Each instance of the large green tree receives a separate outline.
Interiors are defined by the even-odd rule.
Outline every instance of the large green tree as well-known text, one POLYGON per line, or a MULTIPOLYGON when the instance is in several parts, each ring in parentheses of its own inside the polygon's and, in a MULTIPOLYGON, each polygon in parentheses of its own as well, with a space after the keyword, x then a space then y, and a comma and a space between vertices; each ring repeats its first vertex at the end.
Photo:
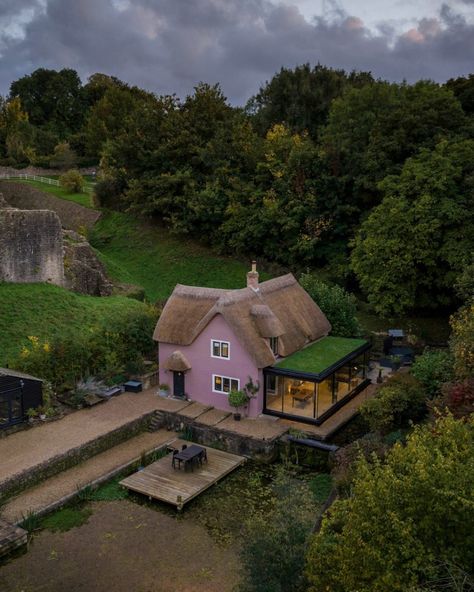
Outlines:
POLYGON ((387 177, 380 186, 384 196, 383 200, 370 214, 362 224, 355 241, 351 262, 361 286, 377 312, 381 314, 402 314, 407 310, 417 307, 433 308, 437 306, 451 304, 455 299, 454 288, 456 279, 470 261, 474 246, 474 211, 472 207, 472 197, 474 189, 474 140, 466 140, 457 142, 441 142, 434 151, 424 150, 417 156, 407 160, 400 175, 387 177))
POLYGON ((413 85, 403 84, 393 84, 379 81, 349 91, 332 103, 327 124, 322 136, 322 143, 328 164, 333 175, 338 176, 345 185, 344 194, 345 198, 358 206, 362 214, 380 200, 379 182, 388 175, 399 173, 406 159, 414 155, 422 148, 433 148, 441 139, 452 137, 465 132, 466 118, 460 104, 451 91, 432 82, 422 81, 413 85))
POLYGON ((28 114, 30 123, 37 126, 47 127, 64 139, 70 134, 79 130, 82 124, 85 112, 85 106, 83 101, 81 80, 75 70, 65 68, 59 71, 40 68, 31 73, 11 83, 10 90, 10 98, 18 97, 23 107, 28 114))
POLYGON ((407 439, 406 445, 396 444, 383 461, 374 460, 369 464, 364 458, 359 460, 350 497, 336 502, 324 518, 321 530, 314 538, 307 556, 307 572, 310 582, 310 592, 326 590, 333 592, 404 592, 435 577, 441 565, 451 563, 469 572, 474 564, 474 524, 472 517, 474 502, 474 417, 460 422, 448 416, 437 420, 434 425, 417 426, 407 439))

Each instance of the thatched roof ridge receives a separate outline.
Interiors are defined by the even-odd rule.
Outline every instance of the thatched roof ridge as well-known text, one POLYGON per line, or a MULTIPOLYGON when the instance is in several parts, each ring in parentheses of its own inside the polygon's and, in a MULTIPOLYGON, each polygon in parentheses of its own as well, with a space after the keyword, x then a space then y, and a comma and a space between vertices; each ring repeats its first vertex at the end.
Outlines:
POLYGON ((173 292, 173 295, 177 295, 192 299, 217 299, 226 294, 227 291, 223 289, 210 288, 206 287, 200 287, 177 284, 173 292))
POLYGON ((191 369, 191 365, 185 356, 181 351, 177 350, 172 353, 163 364, 163 367, 168 370, 180 372, 184 372, 191 369))
POLYGON ((154 333, 154 340, 179 345, 190 345, 217 314, 221 314, 240 342, 259 367, 271 366, 276 360, 270 348, 269 337, 279 337, 281 354, 286 356, 300 349, 308 343, 328 334, 331 327, 325 316, 311 298, 299 284, 292 273, 260 283, 257 292, 249 287, 235 290, 226 290, 177 285, 165 306, 154 333))

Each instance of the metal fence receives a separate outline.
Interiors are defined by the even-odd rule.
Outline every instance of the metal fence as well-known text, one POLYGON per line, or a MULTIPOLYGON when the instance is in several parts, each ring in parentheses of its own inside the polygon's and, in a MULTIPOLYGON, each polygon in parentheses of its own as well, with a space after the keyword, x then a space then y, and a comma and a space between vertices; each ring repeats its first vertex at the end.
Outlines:
MULTIPOLYGON (((20 173, 14 174, 0 174, 0 179, 16 179, 31 180, 55 186, 60 186, 60 182, 56 179, 36 175, 20 173)), ((83 191, 91 194, 95 191, 93 185, 89 184, 84 184, 83 191)))

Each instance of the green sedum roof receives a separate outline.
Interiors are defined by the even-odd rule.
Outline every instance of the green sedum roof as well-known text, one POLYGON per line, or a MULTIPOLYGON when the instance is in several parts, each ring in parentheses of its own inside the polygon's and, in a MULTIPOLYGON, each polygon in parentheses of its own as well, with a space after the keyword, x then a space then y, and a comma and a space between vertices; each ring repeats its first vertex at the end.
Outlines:
POLYGON ((319 374, 340 360, 359 348, 368 343, 365 339, 361 339, 327 336, 306 347, 276 363, 274 367, 281 369, 285 369, 307 373, 319 374))

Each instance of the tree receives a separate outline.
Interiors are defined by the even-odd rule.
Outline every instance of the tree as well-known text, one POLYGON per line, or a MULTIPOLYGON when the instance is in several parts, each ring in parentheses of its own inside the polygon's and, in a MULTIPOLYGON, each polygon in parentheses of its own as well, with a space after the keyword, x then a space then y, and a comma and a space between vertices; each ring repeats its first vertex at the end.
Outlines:
POLYGON ((387 177, 380 186, 384 194, 384 198, 380 205, 374 208, 357 233, 351 258, 351 264, 360 284, 377 313, 384 315, 399 314, 416 307, 434 308, 438 306, 452 304, 455 299, 454 287, 457 277, 469 262, 474 246, 474 213, 470 197, 474 188, 474 140, 465 140, 457 142, 440 142, 434 151, 424 150, 417 156, 407 160, 400 175, 387 177))
POLYGON ((61 139, 65 139, 69 133, 78 131, 82 124, 85 111, 85 107, 82 97, 82 85, 77 72, 71 69, 63 69, 58 71, 41 68, 11 83, 10 90, 10 98, 19 97, 32 125, 46 127, 58 134, 61 139))
POLYGON ((474 417, 460 422, 448 416, 437 419, 434 425, 417 426, 407 438, 406 445, 395 444, 384 460, 373 460, 371 464, 359 459, 351 497, 336 501, 324 518, 320 532, 314 536, 307 557, 307 573, 310 583, 310 592, 325 590, 340 592, 355 590, 359 592, 404 592, 431 579, 440 563, 452 563, 469 572, 474 564, 474 525, 472 518, 474 483, 474 417))
POLYGON ((455 136, 464 132, 467 121, 460 104, 449 90, 431 82, 422 81, 413 85, 395 84, 379 81, 359 88, 354 88, 332 102, 327 125, 322 133, 322 146, 332 173, 344 180, 346 198, 356 203, 362 212, 380 201, 378 185, 387 175, 399 173, 406 159, 414 155, 422 148, 433 148, 441 139, 455 136))
POLYGON ((301 274, 300 281, 301 286, 305 289, 327 317, 332 327, 331 334, 339 336, 350 337, 356 337, 361 335, 361 328, 356 317, 356 301, 354 296, 338 285, 329 285, 318 279, 316 276, 309 273, 301 274))
POLYGON ((313 139, 317 138, 319 130, 326 122, 331 103, 337 97, 341 96, 347 88, 362 86, 374 81, 369 72, 355 72, 347 73, 343 70, 336 70, 318 64, 311 69, 310 64, 304 64, 292 69, 283 68, 268 82, 260 89, 258 94, 250 99, 247 105, 247 110, 252 116, 252 122, 261 135, 265 135, 275 124, 285 124, 294 133, 302 133, 307 131, 313 139))
POLYGON ((449 79, 446 83, 446 87, 453 92, 456 97, 460 102, 466 114, 474 114, 474 74, 470 74, 465 77, 460 77, 453 79, 449 79))
POLYGON ((306 485, 297 482, 287 475, 281 474, 276 481, 275 500, 273 508, 268 515, 255 515, 245 524, 244 540, 240 554, 243 570, 243 578, 238 588, 240 592, 304 592, 306 588, 304 573, 305 553, 315 515, 314 503, 311 492, 306 485))
POLYGON ((452 331, 449 345, 454 358, 454 368, 455 374, 458 379, 470 378, 474 376, 474 303, 471 302, 460 308, 458 312, 451 316, 450 322, 452 331))
POLYGON ((63 142, 54 147, 54 153, 50 160, 50 166, 55 168, 62 169, 69 169, 73 167, 76 163, 77 159, 76 155, 67 142, 63 142))

